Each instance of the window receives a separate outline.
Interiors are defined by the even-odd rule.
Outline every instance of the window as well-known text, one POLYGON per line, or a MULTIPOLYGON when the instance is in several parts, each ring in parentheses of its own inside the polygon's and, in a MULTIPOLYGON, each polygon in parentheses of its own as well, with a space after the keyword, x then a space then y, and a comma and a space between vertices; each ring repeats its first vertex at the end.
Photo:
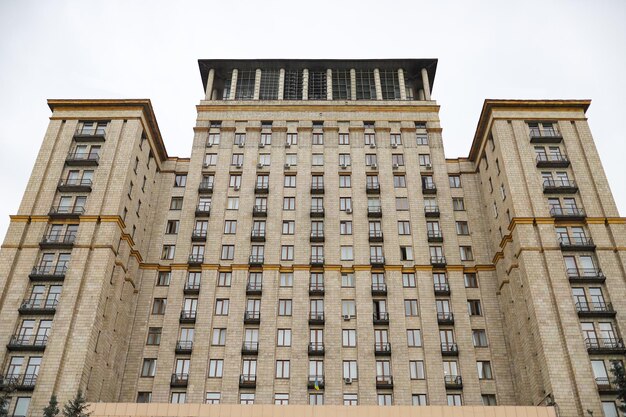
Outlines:
POLYGON ((160 345, 161 336, 162 332, 162 328, 160 327, 150 327, 148 333, 146 345, 160 345))
POLYGON ((342 332, 342 346, 345 347, 356 347, 356 330, 352 329, 343 329, 342 332))
MULTIPOLYGON (((271 164, 271 156, 269 153, 265 153, 263 154, 259 154, 258 164, 262 165, 263 166, 270 166, 271 164)), ((268 180, 269 180, 269 177, 267 176, 264 177, 268 180)))
POLYGON ((343 378, 345 379, 349 379, 354 380, 358 379, 357 362, 356 360, 344 360, 343 363, 343 378))
POLYGON ((227 209, 230 210, 238 210, 239 204, 239 198, 237 197, 228 197, 227 204, 227 209))
POLYGON ((205 402, 207 404, 220 404, 221 398, 221 393, 217 392, 208 392, 206 393, 205 402))
POLYGON ((393 401, 392 400, 392 394, 377 394, 377 399, 379 407, 380 406, 388 406, 392 405, 393 401))
POLYGON ((237 221, 235 220, 225 220, 224 229, 224 234, 234 234, 236 233, 237 225, 237 221))
POLYGON ((288 221, 283 221, 282 226, 282 234, 285 235, 293 235, 295 232, 295 221, 290 220, 288 221))
POLYGON ((394 188, 406 188, 406 179, 405 175, 395 175, 393 176, 394 188))
POLYGON ((276 368, 275 377, 278 379, 288 379, 290 376, 290 361, 288 360, 277 360, 276 363, 276 368))
POLYGON ((414 299, 410 300, 404 300, 405 312, 405 316, 410 317, 415 317, 419 315, 418 308, 418 301, 414 299))
POLYGON ((346 167, 351 165, 351 159, 350 154, 339 154, 339 165, 342 166, 346 166, 346 167))
POLYGON ((478 288, 478 282, 477 275, 474 273, 465 273, 464 275, 464 279, 465 287, 468 288, 478 288))
POLYGON ((351 74, 349 70, 332 69, 332 86, 333 100, 351 100, 351 74))
POLYGON ((353 252, 353 246, 341 246, 341 260, 344 261, 350 261, 354 259, 353 252))
POLYGON ((416 136, 416 144, 419 145, 428 145, 428 135, 424 133, 417 133, 416 136))
POLYGON ((426 394, 412 394, 412 405, 415 406, 426 406, 427 404, 427 398, 426 394))
POLYGON ((211 154, 205 154, 204 163, 203 162, 204 167, 215 166, 217 163, 217 154, 213 153, 209 153, 211 154))
POLYGON ((419 162, 419 165, 422 167, 431 167, 431 159, 430 154, 419 154, 418 158, 419 162))
POLYGON ((230 287, 231 284, 232 274, 231 272, 220 272, 218 278, 218 286, 221 287, 230 287))
POLYGON ((172 197, 170 205, 170 210, 180 210, 182 209, 183 199, 182 197, 172 197))
POLYGON ((166 229, 165 233, 168 234, 177 234, 179 229, 179 220, 168 220, 166 225, 166 229))
POLYGON ((461 406, 462 404, 462 398, 461 394, 447 394, 447 402, 448 406, 461 406))
POLYGON ((349 175, 340 175, 339 178, 339 188, 350 188, 351 186, 351 176, 349 175))
POLYGON ((284 273, 280 273, 280 287, 292 287, 293 285, 293 273, 289 272, 286 273, 282 272, 284 273))
MULTIPOLYGON (((366 146, 370 146, 371 148, 375 148, 376 144, 375 138, 375 134, 371 133, 365 133, 364 136, 364 143, 366 146)), ((373 124, 371 128, 373 129, 373 124)))
POLYGON ((281 347, 291 346, 291 329, 278 329, 277 334, 277 346, 283 346, 281 347))
POLYGON ((154 315, 161 315, 165 314, 166 305, 167 303, 167 299, 165 298, 155 298, 153 302, 152 313, 154 315))
POLYGON ((137 403, 150 403, 151 401, 152 393, 150 392, 138 392, 137 399, 137 403))
POLYGON ((277 405, 288 405, 289 403, 289 394, 282 394, 276 393, 274 396, 274 404, 277 405))
POLYGON ((411 361, 409 362, 410 368, 410 378, 414 380, 417 379, 425 379, 425 373, 424 362, 420 360, 418 361, 411 361))
POLYGON ((342 316, 345 316, 356 317, 356 305, 355 300, 342 300, 342 316))
POLYGON ((358 394, 343 394, 343 405, 346 406, 354 406, 358 405, 358 394))
POLYGON ((402 261, 409 261, 413 260, 413 254, 412 247, 410 246, 400 246, 400 257, 402 261))
POLYGON ((236 80, 237 80, 236 84, 235 97, 236 100, 251 100, 254 96, 254 92, 256 72, 255 70, 241 70, 241 68, 238 72, 236 80))
POLYGON ((298 143, 298 137, 297 133, 287 133, 287 138, 286 143, 289 145, 297 145, 298 143))
POLYGON ((235 248, 234 245, 222 245, 221 256, 221 260, 233 260, 234 258, 234 252, 235 248))
POLYGON ((406 211, 409 209, 408 202, 408 198, 404 197, 396 197, 396 210, 401 211, 406 211))
POLYGON ((187 174, 176 174, 175 176, 175 180, 174 187, 185 187, 186 185, 187 178, 187 174))
POLYGON ((604 416, 605 417, 619 417, 619 416, 616 405, 614 401, 602 401, 602 405, 604 416))
POLYGON ((211 359, 209 362, 209 370, 208 377, 211 378, 222 378, 223 374, 223 360, 221 359, 211 359))
POLYGON ((157 278, 157 286, 169 286, 171 278, 171 272, 167 271, 159 271, 157 278))
POLYGON ((356 100, 376 100, 376 92, 374 75, 373 70, 363 69, 357 69, 355 74, 356 82, 356 100))
POLYGON ((323 405, 324 403, 324 394, 320 393, 312 393, 310 394, 309 395, 309 405, 323 405))
POLYGON ((487 332, 483 329, 473 329, 472 331, 472 335, 473 343, 474 347, 487 347, 488 345, 486 333, 487 332))
POLYGON ((294 257, 294 246, 290 245, 283 245, 281 248, 281 260, 286 261, 293 261, 294 257))
POLYGON ((296 166, 297 164, 297 154, 293 153, 289 153, 285 155, 285 161, 286 165, 291 166, 296 166))
POLYGON ((290 211, 295 210, 295 197, 284 197, 283 202, 283 210, 287 210, 290 211))
POLYGON ((217 145, 220 143, 220 134, 218 133, 210 133, 208 137, 207 144, 208 146, 217 145))
POLYGON ((347 133, 339 133, 339 145, 349 145, 350 143, 349 134, 347 133))
POLYGON ((250 405, 254 404, 255 396, 255 394, 253 393, 241 393, 240 396, 240 404, 245 405, 250 405))
POLYGON ((343 211, 352 210, 351 202, 351 198, 349 197, 340 197, 340 211, 343 211))
POLYGON ((411 329, 407 330, 407 336, 408 346, 411 347, 420 347, 422 346, 421 335, 421 331, 418 329, 411 329))
POLYGON ((501 196, 502 200, 505 200, 506 198, 506 192, 504 184, 501 184, 500 187, 501 196))
POLYGON ((231 174, 229 180, 229 187, 232 188, 240 188, 241 184, 241 175, 239 174, 231 174))
POLYGON ((324 164, 324 155, 322 154, 312 154, 312 166, 323 166, 324 164))
POLYGON ((382 97, 383 100, 400 100, 400 88, 398 72, 397 70, 379 70, 379 75, 381 87, 382 97))
POLYGON ((453 200, 453 210, 456 211, 465 211, 464 200, 463 198, 459 197, 454 197, 453 200))
POLYGON ((292 312, 292 300, 290 299, 282 299, 280 300, 279 301, 279 308, 278 315, 281 316, 291 316, 292 312))
POLYGON ((497 405, 496 401, 496 397, 495 394, 483 394, 481 395, 483 406, 495 406, 497 405))
POLYGON ((482 380, 489 380, 493 379, 491 365, 489 361, 478 361, 477 364, 478 377, 482 380))
POLYGON ((469 235, 469 230, 468 223, 465 221, 456 221, 456 230, 458 235, 469 235))
POLYGON ((416 285, 415 278, 415 274, 413 273, 403 273, 402 275, 403 287, 408 288, 414 288, 416 285))
POLYGON ((468 312, 470 316, 482 316, 482 309, 481 305, 480 300, 468 300, 468 312))
POLYGON ((211 344, 217 346, 221 346, 225 345, 226 341, 226 329, 222 328, 215 328, 212 335, 211 344))
POLYGON ((157 359, 151 358, 149 359, 144 359, 141 373, 141 377, 154 377, 156 372, 157 359))
POLYGON ((399 134, 390 134, 390 142, 393 148, 394 147, 400 145, 402 145, 401 135, 399 134))
POLYGON ((340 234, 343 235, 351 235, 352 233, 352 221, 341 221, 340 224, 340 234))
POLYGON ((354 287, 355 283, 354 282, 354 274, 352 273, 342 273, 341 275, 342 283, 342 287, 354 287))
POLYGON ((404 166, 404 158, 403 154, 392 154, 392 165, 395 166, 404 166))
POLYGON ((217 299, 216 302, 215 314, 220 316, 224 316, 228 315, 229 309, 229 299, 217 299))
POLYGON ((284 178, 284 187, 287 188, 295 188, 296 186, 296 176, 294 175, 286 175, 284 178))
POLYGON ((473 253, 471 246, 460 246, 460 256, 462 261, 470 261, 474 260, 473 253))
POLYGON ((456 175, 451 175, 450 174, 449 179, 450 188, 460 188, 461 186, 461 181, 460 176, 456 175))

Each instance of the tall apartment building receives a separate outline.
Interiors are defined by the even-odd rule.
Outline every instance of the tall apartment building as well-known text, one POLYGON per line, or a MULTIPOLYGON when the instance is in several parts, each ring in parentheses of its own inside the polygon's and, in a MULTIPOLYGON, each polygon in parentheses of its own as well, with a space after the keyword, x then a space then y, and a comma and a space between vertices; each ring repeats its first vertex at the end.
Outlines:
MULTIPOLYGON (((538 407, 518 410, 516 415, 616 416, 616 391, 609 372, 613 361, 623 361, 626 351, 621 335, 626 324, 626 219, 620 218, 586 120, 587 100, 486 100, 468 158, 445 159, 438 104, 430 97, 437 61, 433 59, 396 60, 199 60, 205 96, 198 106, 191 158, 168 157, 149 100, 49 100, 52 116, 18 213, 13 216, 0 255, 0 384, 12 388, 10 415, 37 415, 55 392, 63 402, 82 389, 92 403, 210 403, 213 411, 226 404, 255 404, 245 412, 261 415, 260 405, 383 405, 369 415, 414 414, 419 409, 394 405, 481 406, 456 410, 483 416, 493 405, 501 416, 513 405, 538 407)), ((129 406, 120 415, 158 415, 154 404, 129 406)), ((96 415, 114 415, 115 404, 97 405, 96 415)), ((337 408, 314 407, 316 415, 335 415, 337 408)))

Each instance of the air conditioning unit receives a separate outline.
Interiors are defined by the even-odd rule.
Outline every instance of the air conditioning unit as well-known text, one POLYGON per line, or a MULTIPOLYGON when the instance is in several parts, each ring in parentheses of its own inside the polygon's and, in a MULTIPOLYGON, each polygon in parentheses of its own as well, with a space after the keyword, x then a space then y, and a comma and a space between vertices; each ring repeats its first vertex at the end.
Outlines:
POLYGON ((430 164, 426 164, 425 167, 426 170, 432 170, 432 165, 430 164))
POLYGON ((291 143, 287 142, 286 141, 285 148, 290 148, 291 147, 291 143))
POLYGON ((393 165, 393 169, 398 169, 399 167, 400 166, 396 163, 394 164, 393 165))
POLYGON ((374 164, 371 164, 371 169, 376 169, 378 168, 376 163, 372 163, 374 164))
POLYGON ((350 208, 348 208, 345 210, 347 214, 351 214, 352 213, 352 209, 350 208))
POLYGON ((242 142, 238 144, 239 148, 243 148, 245 144, 242 142))
POLYGON ((370 143, 370 148, 376 148, 376 144, 374 143, 370 143))
POLYGON ((286 169, 290 169, 291 165, 289 163, 285 163, 287 164, 284 164, 284 168, 286 169))
POLYGON ((209 166, 209 164, 205 163, 203 163, 203 168, 208 168, 209 166))
POLYGON ((213 143, 209 142, 209 144, 208 142, 206 146, 210 148, 211 147, 213 146, 213 143))
POLYGON ((259 148, 264 148, 265 147, 265 143, 261 142, 259 144, 259 148))
POLYGON ((345 164, 340 164, 341 169, 346 169, 347 167, 347 165, 345 164))
POLYGON ((234 190, 237 191, 241 190, 240 189, 240 186, 234 186, 234 190))
POLYGON ((345 383, 348 384, 352 384, 352 378, 344 378, 345 383))
POLYGON ((242 168, 242 164, 240 163, 239 162, 236 166, 236 168, 241 169, 242 168))
POLYGON ((264 166, 264 164, 262 163, 258 163, 257 166, 257 168, 263 168, 264 166))
POLYGON ((343 315, 344 322, 345 321, 349 321, 351 317, 350 315, 343 315))
POLYGON ((398 145, 397 143, 393 143, 392 142, 391 147, 395 149, 396 147, 397 149, 398 145))

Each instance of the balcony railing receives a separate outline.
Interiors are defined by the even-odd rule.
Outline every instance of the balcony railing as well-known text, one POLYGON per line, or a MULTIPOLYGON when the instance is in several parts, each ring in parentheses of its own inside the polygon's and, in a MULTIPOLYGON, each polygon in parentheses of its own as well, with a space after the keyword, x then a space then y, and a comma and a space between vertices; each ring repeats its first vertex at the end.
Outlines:
POLYGON ((324 217, 325 213, 324 207, 311 207, 310 212, 310 217, 314 217, 315 218, 320 217, 324 217))
POLYGON ((71 248, 73 245, 76 238, 76 232, 68 232, 64 234, 58 233, 49 233, 43 237, 40 243, 40 248, 71 248))
POLYGON ((198 254, 190 254, 188 258, 188 264, 197 265, 202 264, 204 261, 204 255, 198 254))
POLYGON ((83 206, 70 206, 58 205, 56 206, 52 206, 49 212, 49 216, 57 218, 76 218, 83 214, 85 210, 83 206))
POLYGON ((393 388, 393 377, 390 375, 377 375, 376 378, 376 387, 379 388, 386 388, 388 389, 393 388))
POLYGON ((445 375, 444 377, 444 381, 446 388, 462 388, 463 384, 462 381, 462 377, 459 375, 445 375))
POLYGON ((543 189, 544 193, 554 193, 569 194, 577 192, 578 188, 575 181, 567 179, 545 179, 543 183, 543 189))
POLYGON ((212 193, 214 188, 214 184, 210 182, 204 182, 204 181, 200 183, 198 189, 199 194, 208 194, 212 193))
POLYGON ((458 347, 457 343, 449 342, 445 342, 441 343, 441 351, 442 355, 447 356, 454 356, 458 355, 458 347))
POLYGON ((251 355, 258 354, 259 346, 259 342, 253 341, 244 341, 242 345, 242 349, 241 353, 247 355, 251 355))
POLYGON ((58 303, 58 299, 41 299, 27 299, 23 300, 19 308, 19 312, 23 314, 55 314, 58 303))
POLYGON ((557 131, 553 129, 548 129, 530 128, 530 143, 558 143, 562 141, 562 135, 557 131))
POLYGON ((312 325, 320 324, 324 324, 325 320, 324 313, 322 312, 311 312, 309 315, 309 324, 314 324, 312 325))
POLYGON ((101 142, 105 140, 105 129, 99 127, 93 130, 84 129, 80 131, 77 130, 74 134, 73 139, 78 142, 101 142))
POLYGON ((200 203, 196 208, 195 212, 195 216, 198 217, 206 217, 210 216, 211 207, 211 203, 200 203))
POLYGON ((256 387, 256 374, 241 374, 240 376, 239 383, 239 387, 242 388, 251 388, 256 387))
POLYGON ((366 193, 369 194, 380 194, 380 184, 378 183, 369 183, 367 184, 366 185, 366 193))
POLYGON ((316 282, 317 283, 310 283, 309 288, 309 295, 317 296, 324 295, 325 291, 324 283, 320 283, 316 282))
POLYGON ((325 350, 323 342, 310 342, 308 346, 308 352, 310 356, 324 355, 325 351, 325 350))
POLYGON ((90 192, 92 189, 92 179, 68 178, 67 179, 59 181, 57 188, 59 191, 66 192, 90 192))
POLYGON ((387 287, 386 283, 381 282, 371 283, 371 291, 372 295, 380 295, 382 296, 387 295, 387 287))
POLYGON ((436 194, 437 192, 437 188, 435 184, 423 184, 422 189, 423 194, 436 194))
POLYGON ((623 339, 619 338, 586 338, 585 343, 589 353, 597 353, 601 354, 606 353, 626 353, 626 348, 624 344, 623 339))
POLYGON ((554 206, 550 208, 550 214, 552 217, 572 220, 573 219, 585 219, 586 215, 584 210, 575 206, 566 206, 562 207, 558 206, 554 206))
POLYGON ((99 161, 99 154, 92 152, 79 152, 75 151, 69 153, 66 159, 66 165, 98 165, 99 161))
POLYGON ((391 344, 388 342, 379 342, 375 343, 375 355, 382 355, 387 356, 391 354, 391 344))
POLYGON ((372 242, 383 242, 383 235, 382 231, 370 231, 369 234, 369 241, 372 242))
POLYGON ((200 283, 198 282, 186 282, 183 290, 185 294, 198 294, 200 290, 200 283))
POLYGON ((374 312, 373 315, 373 323, 376 324, 388 324, 389 322, 389 313, 387 312, 374 312))
POLYGON ((439 230, 428 230, 427 233, 427 238, 428 242, 443 242, 443 236, 441 231, 439 230))
POLYGON ((448 283, 435 283, 434 285, 434 289, 435 295, 450 295, 450 287, 448 283))
POLYGON ((244 312, 244 324, 259 324, 260 322, 260 311, 248 311, 244 312))
POLYGON ((373 266, 382 266, 385 264, 385 260, 384 256, 374 256, 370 255, 370 264, 373 266))
POLYGON ((193 230, 192 235, 192 241, 197 241, 195 242, 202 241, 206 241, 207 236, 207 232, 208 231, 199 229, 197 230, 193 230))
POLYGON ((382 217, 382 207, 380 206, 368 206, 368 217, 374 218, 378 218, 382 217))
POLYGON ((584 236, 576 236, 572 237, 566 236, 560 236, 559 239, 560 246, 562 250, 572 250, 591 251, 595 250, 595 245, 593 242, 592 238, 584 236))
POLYGON ((310 259, 310 264, 314 266, 320 266, 324 265, 324 256, 320 255, 312 255, 310 259))
POLYGON ((312 231, 310 235, 310 242, 324 242, 325 240, 325 236, 323 231, 312 231))
POLYGON ((439 217, 440 215, 440 211, 438 206, 425 206, 424 208, 425 216, 428 217, 439 217))
POLYGON ((256 184, 255 189, 255 193, 258 194, 268 194, 269 192, 269 184, 256 184))
POLYGON ((253 217, 267 217, 267 207, 265 206, 259 205, 255 205, 253 208, 253 217))
POLYGON ((197 314, 197 310, 182 310, 180 314, 179 322, 182 323, 195 323, 197 314))
POLYGON ((323 389, 325 384, 325 380, 324 375, 320 375, 312 374, 314 375, 309 375, 307 384, 308 388, 313 389, 323 389))
POLYGON ((618 391, 618 387, 614 384, 612 380, 607 377, 596 377, 595 379, 598 390, 602 393, 608 393, 606 394, 612 393, 618 391))
POLYGON ((186 387, 188 384, 189 378, 189 374, 187 373, 173 373, 171 376, 170 386, 175 387, 186 387))
POLYGON ((48 339, 48 335, 29 335, 17 334, 12 336, 7 346, 7 350, 18 351, 22 351, 29 350, 40 351, 44 350, 47 344, 48 339))
POLYGON ((192 352, 193 346, 193 341, 185 340, 178 340, 176 344, 175 353, 180 354, 188 354, 192 352))
POLYGON ((538 154, 536 158, 536 166, 540 168, 551 167, 560 168, 564 168, 570 166, 570 162, 568 158, 564 155, 556 155, 538 154))
POLYGON ((323 183, 322 185, 314 185, 316 184, 312 185, 310 190, 311 194, 324 194, 325 191, 323 183))
POLYGON ((445 324, 443 325, 449 324, 453 324, 454 322, 454 316, 452 312, 437 312, 437 319, 439 324, 445 324))
POLYGON ((4 388, 24 390, 30 390, 34 389, 37 380, 38 374, 31 373, 27 374, 18 374, 14 373, 3 376, 0 376, 0 387, 4 388))
POLYGON ((446 260, 445 256, 431 256, 431 265, 435 267, 445 267, 447 263, 446 264, 446 260))
POLYGON ((567 274, 570 282, 587 283, 603 283, 606 279, 605 275, 600 269, 594 268, 567 268, 567 274))
POLYGON ((256 242, 265 242, 266 237, 266 233, 265 230, 252 230, 251 235, 251 241, 256 242))
POLYGON ((249 265, 262 265, 264 262, 264 255, 250 255, 249 260, 249 265))
POLYGON ((580 301, 575 303, 576 310, 579 316, 584 317, 611 317, 617 315, 611 303, 601 302, 588 302, 580 301))
POLYGON ((258 295, 262 294, 262 283, 258 282, 248 282, 246 288, 246 294, 249 295, 258 295))
POLYGON ((29 278, 34 281, 55 280, 63 280, 65 276, 67 269, 67 262, 63 262, 56 265, 45 264, 33 267, 30 274, 29 273, 29 278))

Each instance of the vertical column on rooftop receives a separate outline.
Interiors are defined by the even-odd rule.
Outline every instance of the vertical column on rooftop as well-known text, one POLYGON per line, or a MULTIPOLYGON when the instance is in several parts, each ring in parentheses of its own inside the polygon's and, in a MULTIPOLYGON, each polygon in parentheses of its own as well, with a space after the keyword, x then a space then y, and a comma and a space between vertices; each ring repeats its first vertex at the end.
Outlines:
POLYGON ((331 100, 333 99, 332 82, 332 71, 329 67, 329 69, 327 69, 327 79, 326 77, 327 85, 327 100, 331 100))
POLYGON ((279 76, 278 95, 278 100, 283 100, 284 96, 284 88, 285 74, 285 70, 286 69, 282 68, 279 71, 279 76))
POLYGON ((421 71, 423 88, 424 92, 424 100, 430 101, 431 99, 431 94, 429 82, 428 73, 426 68, 422 68, 421 71))
POLYGON ((350 70, 351 95, 350 99, 352 100, 356 100, 357 96, 356 95, 356 71, 354 68, 350 70))
POLYGON ((400 92, 400 99, 402 100, 406 100, 407 98, 406 93, 406 89, 404 76, 404 72, 402 68, 398 68, 398 76, 400 92))
POLYGON ((229 96, 229 100, 234 100, 235 98, 236 89, 237 83, 238 72, 237 68, 232 70, 231 83, 229 96))
POLYGON ((303 76, 302 89, 302 99, 304 100, 308 100, 308 78, 309 72, 308 74, 308 69, 303 69, 303 73, 302 78, 303 76))
POLYGON ((260 94, 260 90, 261 78, 262 70, 260 69, 256 69, 255 77, 254 92, 253 99, 255 100, 259 100, 260 94))
POLYGON ((211 68, 208 73, 207 78, 206 91, 205 96, 205 100, 212 100, 213 85, 214 81, 214 76, 215 72, 213 68, 211 68))
POLYGON ((424 94, 424 90, 423 89, 419 89, 418 93, 418 97, 421 101, 425 100, 424 94))
POLYGON ((376 98, 377 100, 381 100, 383 99, 382 94, 382 90, 380 78, 380 73, 378 68, 374 69, 375 88, 376 94, 376 98))

